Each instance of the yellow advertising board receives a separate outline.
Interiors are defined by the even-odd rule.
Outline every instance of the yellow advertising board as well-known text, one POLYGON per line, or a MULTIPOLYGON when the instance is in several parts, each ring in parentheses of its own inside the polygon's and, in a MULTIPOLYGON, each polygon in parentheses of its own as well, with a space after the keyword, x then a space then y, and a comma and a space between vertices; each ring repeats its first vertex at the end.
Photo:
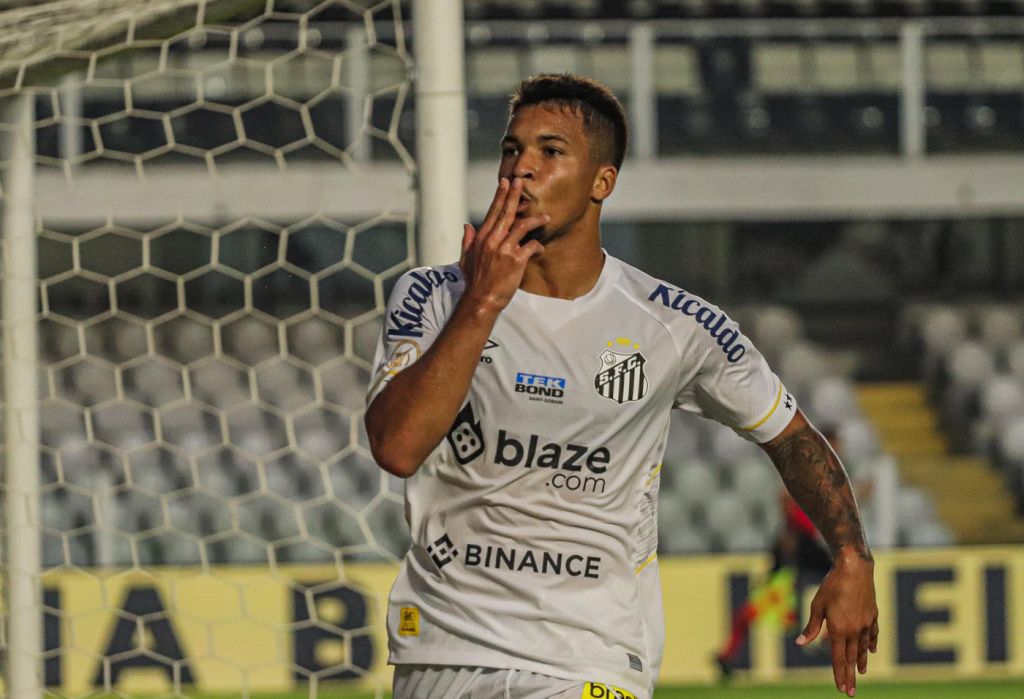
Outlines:
MULTIPOLYGON (((365 688, 391 684, 383 619, 388 592, 398 568, 387 565, 351 565, 341 568, 326 565, 267 568, 215 567, 209 569, 55 570, 43 575, 44 668, 47 685, 73 695, 104 687, 140 694, 164 692, 177 683, 193 691, 216 693, 286 691, 314 682, 345 682, 365 688)), ((906 679, 942 676, 1024 678, 1024 548, 988 547, 881 553, 876 558, 876 575, 881 631, 878 653, 870 659, 870 679, 906 679)), ((731 613, 763 579, 769 563, 767 557, 752 555, 661 559, 660 566, 665 603, 667 639, 660 681, 664 684, 712 682, 718 678, 713 656, 729 632, 731 613)), ((739 671, 759 681, 829 676, 827 648, 800 649, 792 642, 800 628, 756 627, 738 659, 739 671)), ((816 580, 800 580, 800 596, 805 609, 816 589, 816 580)))

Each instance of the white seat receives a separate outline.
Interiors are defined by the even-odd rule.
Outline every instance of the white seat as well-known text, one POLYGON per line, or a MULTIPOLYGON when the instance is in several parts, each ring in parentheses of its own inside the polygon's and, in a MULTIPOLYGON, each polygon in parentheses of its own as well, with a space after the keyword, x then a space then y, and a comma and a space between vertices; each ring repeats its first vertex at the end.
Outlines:
POLYGON ((1005 375, 998 375, 989 379, 984 385, 982 389, 980 402, 982 415, 990 419, 1001 420, 1013 415, 1024 414, 1024 388, 1018 379, 1005 375))
POLYGON ((718 491, 718 478, 716 473, 710 468, 700 464, 677 469, 672 478, 674 486, 673 491, 678 497, 680 502, 693 503, 706 503, 718 491))
POLYGON ((320 318, 313 318, 294 326, 292 341, 295 345, 290 348, 294 355, 313 365, 320 365, 340 355, 344 350, 344 341, 343 334, 339 337, 340 328, 320 318))
POLYGON ((952 383, 961 387, 972 388, 979 386, 995 373, 995 361, 991 352, 981 344, 973 341, 965 341, 958 345, 952 352, 947 365, 952 383))
POLYGON ((708 528, 713 533, 725 537, 729 532, 732 528, 748 526, 750 521, 750 509, 738 494, 725 491, 721 491, 709 501, 705 509, 705 516, 708 528))
POLYGON ((1004 458, 1017 462, 1024 463, 1024 416, 1018 416, 1009 419, 1005 422, 998 438, 1000 452, 1004 458))
POLYGON ((982 343, 991 349, 997 351, 1005 349, 1021 339, 1022 333, 1022 321, 1020 313, 1017 309, 1004 306, 996 306, 983 309, 981 313, 979 328, 982 343))
POLYGON ((817 382, 813 387, 811 391, 808 410, 817 424, 828 425, 837 425, 845 421, 859 416, 860 410, 855 388, 849 380, 842 377, 826 377, 817 382))
POLYGON ((712 453, 715 461, 719 463, 731 463, 749 459, 756 458, 760 452, 760 448, 754 443, 743 438, 730 428, 719 425, 712 434, 712 453))
POLYGON ((966 338, 967 332, 967 325, 962 312, 944 307, 937 307, 927 312, 924 318, 921 329, 921 337, 926 354, 933 354, 937 356, 943 356, 966 338))
POLYGON ((824 358, 819 350, 809 343, 801 342, 789 346, 783 353, 779 364, 779 373, 788 390, 800 397, 807 396, 816 383, 829 375, 829 370, 824 358))
POLYGON ((874 459, 880 454, 880 444, 878 435, 873 426, 863 418, 858 418, 842 422, 838 430, 839 445, 842 453, 838 454, 844 462, 848 460, 859 462, 874 459))
POLYGON ((771 540, 769 532, 764 529, 754 527, 749 525, 737 526, 720 533, 725 549, 730 552, 758 552, 767 550, 770 546, 771 540))
POLYGON ((368 374, 348 362, 334 362, 329 368, 321 369, 320 374, 325 399, 335 404, 351 410, 364 410, 368 383, 368 374))
POLYGON ((766 307, 753 315, 752 332, 755 344, 761 352, 771 359, 775 359, 788 347, 802 340, 804 335, 804 328, 801 320, 795 312, 787 308, 781 307, 766 307))
POLYGON ((759 459, 741 462, 733 465, 733 490, 737 493, 749 504, 759 504, 770 506, 777 503, 782 486, 782 482, 778 474, 768 461, 759 459))
POLYGON ((251 564, 268 562, 268 552, 266 544, 240 533, 223 539, 223 543, 226 553, 228 562, 238 564, 246 563, 251 564))
POLYGON ((897 504, 899 523, 901 529, 917 527, 935 521, 936 515, 934 505, 926 493, 918 488, 911 486, 901 486, 897 494, 897 504))
POLYGON ((674 555, 699 554, 708 552, 711 548, 709 538, 706 533, 696 529, 687 527, 659 529, 659 553, 674 555))
POLYGON ((93 361, 84 361, 72 367, 72 380, 75 386, 82 394, 87 404, 92 405, 114 397, 116 393, 115 377, 113 369, 99 364, 93 361))
POLYGON ((274 328, 251 317, 246 317, 231 325, 226 331, 234 355, 248 364, 255 364, 279 353, 278 338, 274 328))
POLYGON ((251 396, 247 376, 236 369, 218 360, 204 365, 193 370, 191 384, 194 395, 208 404, 221 408, 226 408, 249 400, 251 396))
POLYGON ((938 547, 951 546, 955 544, 955 538, 949 530, 936 522, 931 522, 903 530, 902 537, 906 545, 912 547, 938 547))

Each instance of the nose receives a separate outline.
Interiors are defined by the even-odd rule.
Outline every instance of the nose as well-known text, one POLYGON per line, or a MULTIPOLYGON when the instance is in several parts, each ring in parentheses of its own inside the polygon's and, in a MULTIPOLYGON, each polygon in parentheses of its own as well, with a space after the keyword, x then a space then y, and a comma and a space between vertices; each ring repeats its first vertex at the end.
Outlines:
POLYGON ((532 179, 535 171, 535 165, 533 159, 528 153, 524 152, 516 160, 513 172, 514 176, 526 180, 532 179))

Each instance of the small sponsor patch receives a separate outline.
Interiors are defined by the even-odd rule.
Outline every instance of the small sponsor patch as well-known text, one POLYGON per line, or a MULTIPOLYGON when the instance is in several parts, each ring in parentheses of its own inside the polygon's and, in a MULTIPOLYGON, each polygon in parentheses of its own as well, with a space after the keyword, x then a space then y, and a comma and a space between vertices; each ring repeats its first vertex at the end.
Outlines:
POLYGON ((400 610, 400 619, 398 632, 400 636, 419 636, 419 610, 415 607, 402 607, 400 610))
POLYGON ((642 672, 643 668, 641 659, 636 655, 631 653, 627 653, 627 655, 631 669, 638 672, 642 672))
POLYGON ((635 695, 625 690, 612 686, 600 683, 591 682, 587 682, 584 687, 581 699, 637 699, 635 695))

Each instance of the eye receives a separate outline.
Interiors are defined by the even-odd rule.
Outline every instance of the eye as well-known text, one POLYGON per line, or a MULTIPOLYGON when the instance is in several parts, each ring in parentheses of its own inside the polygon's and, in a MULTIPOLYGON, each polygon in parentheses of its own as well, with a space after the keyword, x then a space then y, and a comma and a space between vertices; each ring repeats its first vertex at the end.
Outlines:
POLYGON ((517 148, 513 146, 503 146, 501 152, 503 156, 514 156, 517 152, 517 148))
POLYGON ((559 149, 552 147, 547 147, 544 151, 546 156, 553 157, 561 154, 561 151, 559 149))

